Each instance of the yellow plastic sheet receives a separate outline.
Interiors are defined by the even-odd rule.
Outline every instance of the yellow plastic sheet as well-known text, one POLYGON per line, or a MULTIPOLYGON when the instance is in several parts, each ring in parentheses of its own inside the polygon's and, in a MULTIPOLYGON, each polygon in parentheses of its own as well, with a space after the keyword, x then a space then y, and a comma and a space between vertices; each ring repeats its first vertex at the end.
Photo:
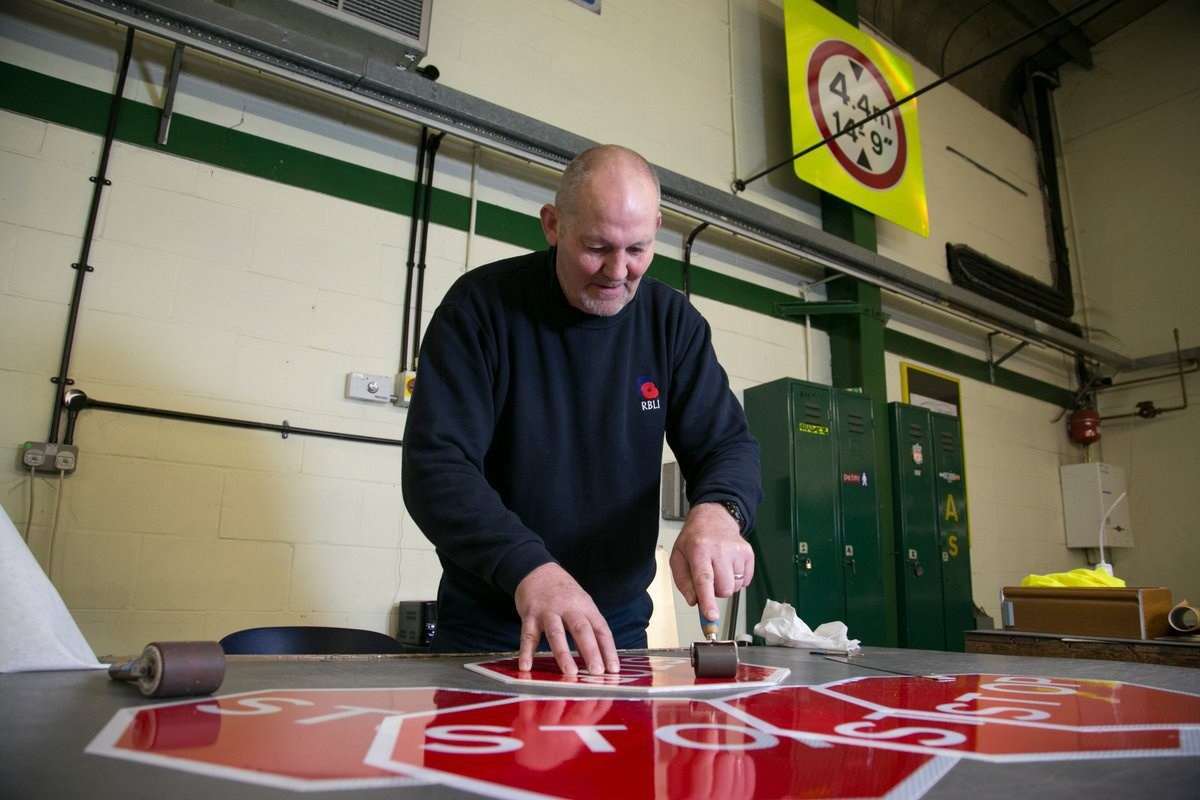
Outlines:
POLYGON ((1083 568, 1078 568, 1067 572, 1053 573, 1044 575, 1030 574, 1021 580, 1021 586, 1026 587, 1085 588, 1122 588, 1126 586, 1125 580, 1109 575, 1104 571, 1083 568))

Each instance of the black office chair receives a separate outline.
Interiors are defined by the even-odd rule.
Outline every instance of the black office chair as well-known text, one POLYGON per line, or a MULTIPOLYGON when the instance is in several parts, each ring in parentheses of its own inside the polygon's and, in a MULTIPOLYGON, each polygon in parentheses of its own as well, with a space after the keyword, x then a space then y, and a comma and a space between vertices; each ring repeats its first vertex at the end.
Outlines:
POLYGON ((390 636, 370 630, 315 626, 282 626, 245 629, 228 635, 220 640, 220 644, 227 655, 319 655, 342 654, 390 654, 412 652, 412 648, 406 647, 390 636))

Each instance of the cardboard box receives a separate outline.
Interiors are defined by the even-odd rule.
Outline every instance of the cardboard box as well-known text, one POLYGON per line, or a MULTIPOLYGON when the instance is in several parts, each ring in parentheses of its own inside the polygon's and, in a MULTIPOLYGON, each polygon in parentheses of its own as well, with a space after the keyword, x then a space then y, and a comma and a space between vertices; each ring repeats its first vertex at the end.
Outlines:
POLYGON ((1060 588, 1004 587, 1002 591, 1002 617, 1005 629, 1070 635, 1142 639, 1152 639, 1168 634, 1167 616, 1172 606, 1170 589, 1163 587, 1089 588, 1060 588))

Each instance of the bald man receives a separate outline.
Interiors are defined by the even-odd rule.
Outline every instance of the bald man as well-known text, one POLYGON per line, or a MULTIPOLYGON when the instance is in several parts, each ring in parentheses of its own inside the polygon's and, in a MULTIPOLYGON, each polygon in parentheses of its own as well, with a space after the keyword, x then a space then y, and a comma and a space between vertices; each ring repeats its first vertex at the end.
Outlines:
POLYGON ((646 276, 661 223, 659 183, 651 166, 636 152, 609 144, 585 151, 566 168, 554 203, 544 206, 539 217, 550 249, 472 269, 455 283, 435 313, 421 347, 419 374, 404 433, 403 490, 409 513, 436 547, 443 568, 434 650, 444 652, 519 650, 519 668, 529 670, 534 650, 547 642, 562 672, 576 674, 572 645, 592 675, 619 670, 618 649, 644 648, 652 604, 646 590, 654 577, 663 435, 682 466, 692 507, 670 558, 674 581, 686 599, 709 618, 717 618, 717 601, 750 583, 754 568, 753 552, 743 537, 761 497, 758 448, 713 351, 709 326, 680 293, 646 276))

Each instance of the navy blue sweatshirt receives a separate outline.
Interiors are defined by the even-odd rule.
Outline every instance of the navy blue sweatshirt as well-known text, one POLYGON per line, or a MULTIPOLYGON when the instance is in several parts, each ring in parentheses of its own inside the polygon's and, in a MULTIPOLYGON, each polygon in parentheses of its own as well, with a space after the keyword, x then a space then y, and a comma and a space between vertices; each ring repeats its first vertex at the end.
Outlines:
POLYGON ((436 311, 421 345, 418 376, 404 434, 402 492, 410 515, 436 547, 443 569, 438 612, 439 637, 454 641, 453 649, 516 649, 521 625, 512 599, 518 583, 536 567, 554 560, 576 579, 607 618, 620 647, 643 640, 652 605, 646 592, 655 572, 654 552, 659 534, 659 488, 664 433, 684 472, 690 502, 732 500, 750 526, 762 494, 757 446, 712 349, 710 327, 680 292, 645 276, 632 300, 614 317, 591 316, 572 307, 563 295, 554 270, 553 249, 502 261, 470 271, 455 282, 436 311))

